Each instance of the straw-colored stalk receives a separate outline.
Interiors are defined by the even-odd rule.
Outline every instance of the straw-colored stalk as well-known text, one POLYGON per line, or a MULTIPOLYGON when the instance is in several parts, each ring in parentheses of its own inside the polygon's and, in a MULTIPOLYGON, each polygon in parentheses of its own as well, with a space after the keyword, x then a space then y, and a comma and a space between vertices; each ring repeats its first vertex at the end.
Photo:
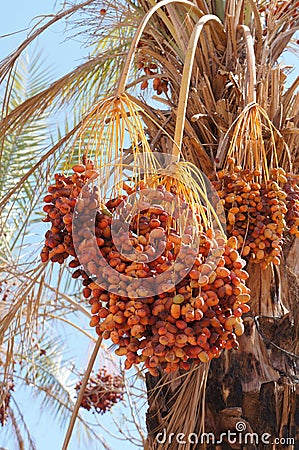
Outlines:
MULTIPOLYGON (((133 38, 132 43, 125 62, 124 67, 121 74, 116 92, 116 96, 120 95, 125 91, 129 73, 130 69, 132 65, 137 45, 140 40, 141 36, 153 15, 158 11, 165 6, 178 3, 183 5, 188 6, 194 10, 199 16, 202 16, 202 13, 197 6, 193 3, 187 0, 162 0, 151 8, 145 15, 142 20, 133 38)), ((171 27, 173 34, 174 38, 177 38, 177 32, 175 27, 171 27)))
POLYGON ((282 157, 287 159, 286 166, 291 170, 291 156, 288 147, 281 134, 276 128, 270 120, 266 112, 262 107, 255 103, 250 103, 241 113, 227 132, 225 142, 230 138, 230 144, 227 151, 220 150, 217 155, 220 161, 220 165, 225 165, 230 157, 235 158, 236 164, 251 170, 260 169, 264 180, 269 179, 269 169, 278 167, 281 162, 282 157), (278 143, 280 149, 278 153, 278 143))
MULTIPOLYGON (((179 158, 181 150, 185 121, 191 77, 198 42, 205 25, 212 21, 216 23, 216 25, 221 25, 221 20, 216 16, 210 15, 206 15, 197 22, 194 28, 189 41, 185 59, 178 105, 174 139, 173 155, 179 158)), ((218 26, 223 34, 223 26, 218 26)))

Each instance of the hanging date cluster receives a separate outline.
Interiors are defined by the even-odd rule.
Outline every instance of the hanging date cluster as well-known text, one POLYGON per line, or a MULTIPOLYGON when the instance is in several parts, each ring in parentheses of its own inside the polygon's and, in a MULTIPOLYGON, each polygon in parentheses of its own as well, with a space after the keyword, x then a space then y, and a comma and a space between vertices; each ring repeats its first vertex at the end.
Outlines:
MULTIPOLYGON (((84 296, 91 306, 92 319, 90 323, 104 339, 110 339, 117 346, 116 355, 125 356, 125 366, 128 370, 133 364, 143 363, 153 375, 158 375, 158 368, 170 373, 180 368, 188 370, 192 362, 205 363, 220 355, 222 349, 233 349, 238 347, 237 337, 244 332, 242 315, 249 311, 250 292, 245 283, 248 275, 244 268, 245 262, 239 255, 237 237, 233 236, 227 241, 221 232, 204 226, 197 211, 198 226, 196 230, 187 222, 183 227, 177 225, 181 215, 170 214, 167 205, 172 202, 176 192, 175 186, 158 184, 147 193, 146 184, 139 184, 135 191, 144 189, 145 194, 140 196, 139 212, 132 217, 128 233, 124 233, 121 220, 115 221, 114 226, 117 232, 117 246, 112 234, 113 215, 128 195, 121 195, 102 204, 97 188, 92 185, 82 191, 83 185, 96 174, 93 164, 87 161, 86 165, 74 165, 72 175, 55 174, 55 184, 49 187, 49 193, 45 198, 46 221, 51 223, 52 227, 46 234, 45 246, 41 254, 42 261, 50 260, 61 264, 70 256, 74 257, 69 263, 69 267, 75 269, 71 276, 82 279, 84 296), (82 221, 72 229, 75 215, 80 213, 82 221), (198 247, 193 246, 194 234, 198 234, 198 247), (174 277, 178 280, 176 284, 171 283, 174 277)), ((192 212, 188 203, 182 202, 187 213, 192 212)))

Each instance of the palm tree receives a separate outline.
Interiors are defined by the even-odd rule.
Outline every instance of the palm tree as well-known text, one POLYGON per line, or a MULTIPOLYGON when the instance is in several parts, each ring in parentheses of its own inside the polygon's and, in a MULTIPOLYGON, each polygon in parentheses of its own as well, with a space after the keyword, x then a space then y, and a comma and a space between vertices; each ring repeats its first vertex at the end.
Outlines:
MULTIPOLYGON (((36 173, 40 173, 43 164, 48 164, 47 176, 51 176, 58 157, 61 165, 72 160, 90 144, 90 153, 101 165, 110 164, 113 159, 152 151, 179 155, 208 176, 217 171, 229 175, 239 166, 249 172, 260 171, 260 181, 266 182, 270 171, 277 169, 296 174, 298 167, 298 78, 289 84, 289 69, 281 63, 282 53, 296 42, 292 40, 298 27, 298 3, 293 1, 200 1, 175 0, 127 2, 101 2, 90 0, 61 12, 39 29, 0 65, 0 80, 10 80, 17 58, 36 36, 57 20, 72 16, 75 33, 82 33, 95 51, 85 63, 12 109, 8 107, 5 98, 0 132, 3 139, 22 130, 35 118, 46 112, 53 114, 69 102, 74 109, 80 104, 80 113, 63 135, 11 188, 0 203, 1 208, 7 208, 14 197, 36 173), (120 127, 115 136, 110 133, 116 116, 120 127), (123 105, 122 114, 115 113, 115 101, 123 105), (103 142, 94 144, 97 135, 103 136, 103 142), (126 129, 128 133, 129 144, 122 139, 126 129), (104 141, 106 152, 100 151, 104 141)), ((177 448, 178 443, 167 441, 160 445, 156 438, 158 433, 200 433, 204 430, 218 436, 236 428, 236 424, 261 436, 267 432, 272 438, 284 438, 272 448, 294 448, 293 440, 298 426, 298 394, 296 390, 298 351, 297 265, 295 257, 299 242, 284 224, 280 259, 265 263, 263 246, 259 247, 259 265, 252 259, 247 258, 248 284, 251 290, 251 311, 244 320, 245 332, 239 339, 240 348, 236 351, 225 351, 206 368, 166 375, 162 372, 146 375, 149 407, 147 415, 148 439, 144 446, 150 448, 177 448)), ((31 279, 28 295, 47 270, 44 266, 31 279)), ((7 330, 14 323, 10 309, 6 315, 7 330)), ((239 240, 239 249, 246 258, 245 241, 239 240)), ((221 444, 225 448, 239 448, 227 440, 221 444)), ((228 231, 232 229, 233 219, 228 217, 228 231)), ((259 442, 257 448, 267 448, 268 443, 259 442)), ((14 311, 21 311, 22 298, 14 311)), ((185 448, 192 448, 192 444, 187 442, 185 448)), ((250 443, 243 448, 255 448, 250 443)), ((220 190, 224 187, 214 180, 220 190)))

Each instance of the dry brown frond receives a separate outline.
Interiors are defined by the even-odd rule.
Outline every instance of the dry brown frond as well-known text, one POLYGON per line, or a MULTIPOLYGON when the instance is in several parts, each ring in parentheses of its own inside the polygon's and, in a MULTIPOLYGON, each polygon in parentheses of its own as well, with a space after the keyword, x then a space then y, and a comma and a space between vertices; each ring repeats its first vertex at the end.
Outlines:
POLYGON ((87 6, 95 0, 88 0, 84 2, 74 6, 57 14, 44 25, 39 28, 30 35, 12 54, 2 61, 0 65, 0 85, 8 73, 12 71, 14 67, 17 60, 21 54, 36 38, 48 28, 55 23, 65 17, 69 16, 85 6, 87 6))
MULTIPOLYGON (((105 63, 111 59, 111 53, 107 52, 95 57, 81 65, 71 72, 57 80, 47 88, 24 102, 5 116, 0 123, 0 136, 3 137, 6 133, 21 129, 32 118, 42 114, 51 107, 61 107, 69 102, 74 96, 78 95, 78 91, 84 91, 84 85, 88 79, 92 78, 92 74, 101 70, 105 71, 105 63)), ((113 55, 114 58, 123 57, 125 53, 117 53, 113 55)), ((101 83, 99 78, 98 82, 100 87, 101 83)))

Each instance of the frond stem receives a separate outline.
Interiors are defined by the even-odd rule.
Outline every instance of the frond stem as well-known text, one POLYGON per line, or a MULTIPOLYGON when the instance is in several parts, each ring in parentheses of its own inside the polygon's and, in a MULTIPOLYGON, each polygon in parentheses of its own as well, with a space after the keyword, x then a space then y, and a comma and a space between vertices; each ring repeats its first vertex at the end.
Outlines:
POLYGON ((200 16, 202 13, 197 6, 193 3, 187 0, 162 0, 152 7, 143 18, 134 36, 121 74, 116 92, 116 96, 120 96, 125 90, 128 78, 129 71, 131 67, 137 46, 143 32, 149 21, 156 11, 165 6, 175 3, 180 3, 194 9, 200 16))
POLYGON ((62 450, 67 450, 71 437, 75 423, 85 390, 87 384, 96 358, 102 342, 102 337, 100 336, 96 343, 90 359, 82 381, 82 383, 76 402, 70 421, 65 438, 63 445, 62 450))
POLYGON ((246 25, 241 25, 237 28, 243 32, 247 52, 247 66, 246 75, 247 81, 246 85, 245 102, 246 102, 245 106, 251 103, 256 103, 256 66, 255 57, 254 44, 252 36, 249 27, 246 25))
POLYGON ((193 30, 189 41, 185 60, 181 83, 181 86, 177 111, 177 117, 175 129, 174 139, 173 156, 179 157, 181 149, 183 135, 185 122, 185 118, 187 106, 189 89, 190 85, 191 77, 195 55, 199 39, 202 31, 205 24, 209 22, 214 21, 218 24, 222 25, 221 21, 217 16, 209 14, 204 16, 198 21, 193 30))

